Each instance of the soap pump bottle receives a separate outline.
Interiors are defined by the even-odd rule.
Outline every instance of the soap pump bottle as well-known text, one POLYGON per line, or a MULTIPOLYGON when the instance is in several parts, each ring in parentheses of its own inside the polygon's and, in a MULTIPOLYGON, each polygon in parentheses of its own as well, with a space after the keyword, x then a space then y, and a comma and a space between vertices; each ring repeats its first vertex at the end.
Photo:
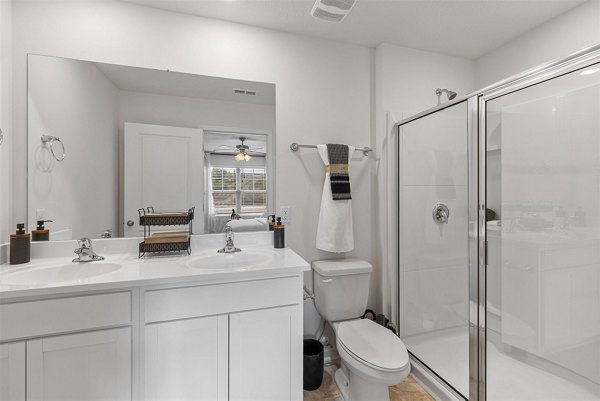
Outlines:
POLYGON ((277 222, 274 226, 273 228, 274 234, 274 248, 285 248, 285 227, 281 222, 281 217, 277 217, 277 222))
POLYGON ((28 263, 30 260, 30 234, 26 233, 24 229, 25 225, 22 223, 17 225, 17 229, 16 233, 10 235, 10 257, 9 261, 11 265, 15 264, 19 264, 28 263))
POLYGON ((274 227, 276 223, 275 220, 275 215, 269 215, 268 224, 268 230, 270 231, 274 231, 274 227))
POLYGON ((47 222, 52 222, 52 220, 38 220, 37 222, 37 226, 36 230, 32 230, 31 236, 31 240, 34 241, 48 241, 49 239, 49 229, 44 228, 44 223, 47 222))

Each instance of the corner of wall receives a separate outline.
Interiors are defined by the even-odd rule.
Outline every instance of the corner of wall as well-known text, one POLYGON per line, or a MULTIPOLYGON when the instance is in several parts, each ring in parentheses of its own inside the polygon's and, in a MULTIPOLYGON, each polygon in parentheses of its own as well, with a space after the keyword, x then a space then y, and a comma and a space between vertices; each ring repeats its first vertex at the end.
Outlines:
POLYGON ((3 132, 3 142, 0 146, 0 244, 8 242, 12 212, 12 201, 11 197, 12 191, 12 106, 12 1, 0 1, 0 120, 0 128, 3 132))

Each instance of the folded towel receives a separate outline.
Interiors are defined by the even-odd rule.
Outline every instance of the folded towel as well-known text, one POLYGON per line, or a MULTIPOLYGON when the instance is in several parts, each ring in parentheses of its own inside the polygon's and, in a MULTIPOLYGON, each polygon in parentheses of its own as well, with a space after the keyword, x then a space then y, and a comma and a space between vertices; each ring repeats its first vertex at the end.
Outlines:
POLYGON ((345 200, 352 199, 348 169, 349 149, 347 145, 335 144, 327 144, 327 149, 329 161, 327 168, 330 173, 331 189, 333 200, 345 200))
MULTIPOLYGON (((332 196, 331 173, 330 168, 326 167, 322 198, 318 224, 317 229, 316 246, 318 249, 330 252, 349 252, 354 248, 351 199, 337 200, 332 196)), ((326 166, 332 166, 328 154, 328 146, 324 145, 317 145, 319 155, 326 166)), ((355 147, 349 146, 346 154, 351 154, 355 147)))

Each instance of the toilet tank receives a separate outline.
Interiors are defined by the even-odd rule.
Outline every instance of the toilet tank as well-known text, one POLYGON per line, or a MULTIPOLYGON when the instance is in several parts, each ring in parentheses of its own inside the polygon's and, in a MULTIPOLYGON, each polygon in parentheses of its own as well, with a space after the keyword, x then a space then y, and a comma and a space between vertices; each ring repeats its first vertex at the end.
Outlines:
POLYGON ((370 273, 372 272, 372 266, 368 262, 358 259, 340 259, 336 260, 330 260, 316 261, 311 264, 314 272, 314 291, 316 308, 323 318, 330 322, 352 319, 362 316, 366 308, 369 294, 370 273))

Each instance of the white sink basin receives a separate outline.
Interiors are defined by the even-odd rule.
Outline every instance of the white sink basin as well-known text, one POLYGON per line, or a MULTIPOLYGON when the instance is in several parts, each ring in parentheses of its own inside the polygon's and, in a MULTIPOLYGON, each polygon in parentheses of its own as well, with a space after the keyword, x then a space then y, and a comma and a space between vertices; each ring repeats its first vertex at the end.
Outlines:
POLYGON ((121 264, 100 262, 91 262, 87 263, 75 263, 55 264, 29 267, 8 272, 0 277, 0 283, 10 285, 46 285, 50 283, 60 283, 74 281, 85 281, 95 277, 113 272, 121 268, 121 264))
POLYGON ((250 250, 246 251, 242 250, 241 252, 231 253, 207 253, 196 256, 192 255, 192 259, 186 263, 191 268, 209 270, 246 270, 254 267, 267 265, 273 262, 277 253, 269 250, 250 250))

